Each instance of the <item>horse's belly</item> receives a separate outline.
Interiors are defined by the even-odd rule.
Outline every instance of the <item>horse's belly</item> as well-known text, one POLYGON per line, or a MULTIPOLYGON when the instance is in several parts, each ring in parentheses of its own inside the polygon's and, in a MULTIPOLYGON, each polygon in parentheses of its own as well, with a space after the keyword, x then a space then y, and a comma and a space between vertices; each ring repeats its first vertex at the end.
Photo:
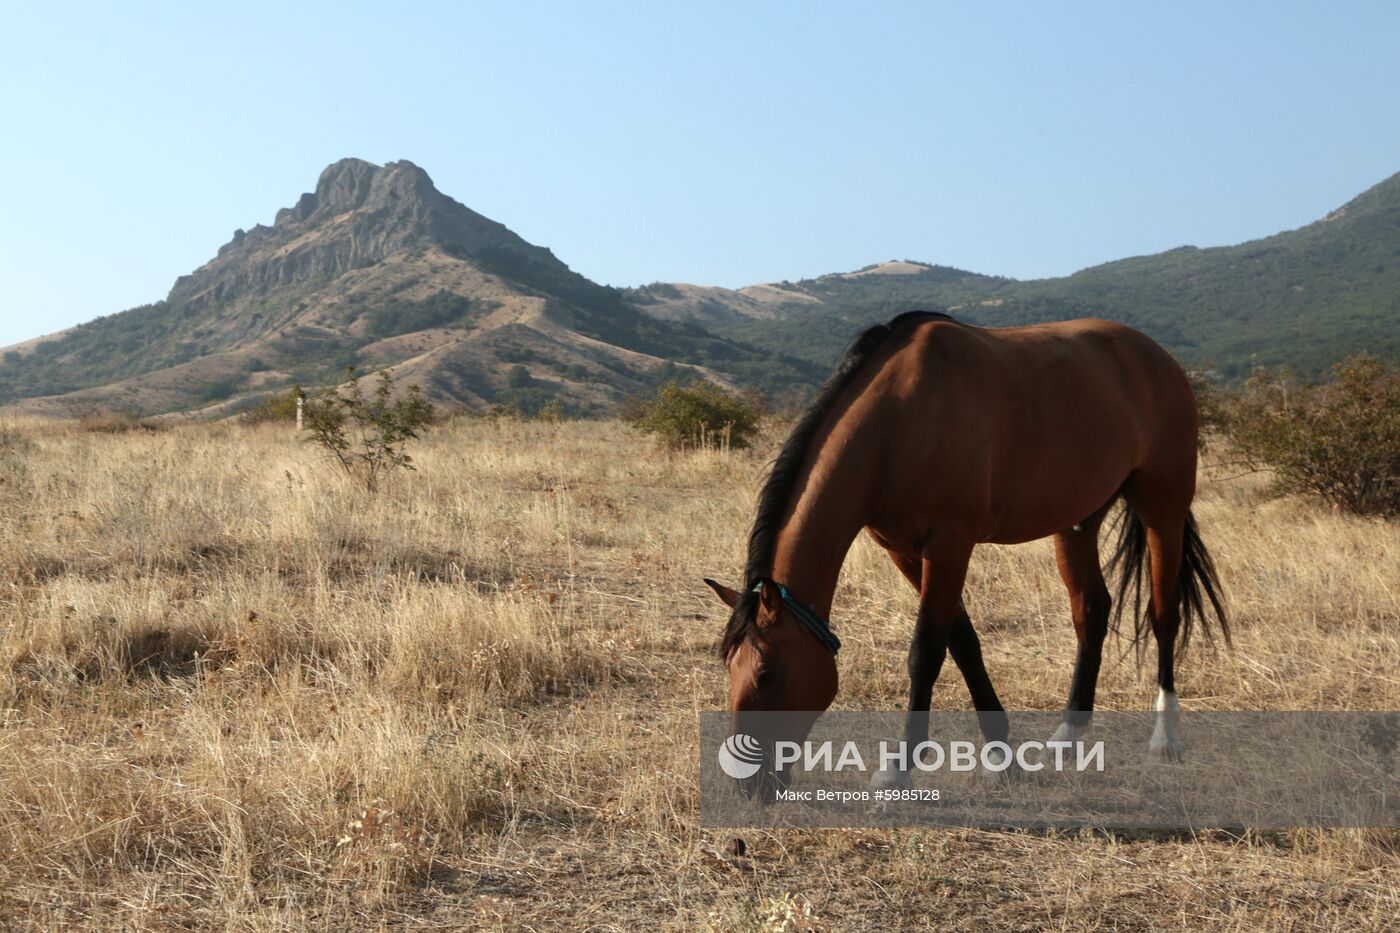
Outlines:
POLYGON ((988 543, 1013 544, 1036 540, 1068 530, 1086 520, 1112 500, 1126 476, 1117 476, 1094 483, 1077 484, 1075 489, 1064 488, 1048 494, 1032 497, 1018 496, 995 507, 984 541, 988 543))

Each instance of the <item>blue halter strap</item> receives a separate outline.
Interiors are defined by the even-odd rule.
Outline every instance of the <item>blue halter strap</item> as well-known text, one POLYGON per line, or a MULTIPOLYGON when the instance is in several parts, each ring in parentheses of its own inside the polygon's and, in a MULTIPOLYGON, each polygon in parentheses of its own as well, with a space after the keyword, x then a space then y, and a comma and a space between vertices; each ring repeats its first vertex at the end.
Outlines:
POLYGON ((796 599, 784 585, 764 576, 753 588, 753 593, 760 593, 765 583, 769 583, 776 587, 783 604, 833 656, 837 655, 841 646, 841 641, 831 629, 828 622, 815 612, 811 607, 796 599))

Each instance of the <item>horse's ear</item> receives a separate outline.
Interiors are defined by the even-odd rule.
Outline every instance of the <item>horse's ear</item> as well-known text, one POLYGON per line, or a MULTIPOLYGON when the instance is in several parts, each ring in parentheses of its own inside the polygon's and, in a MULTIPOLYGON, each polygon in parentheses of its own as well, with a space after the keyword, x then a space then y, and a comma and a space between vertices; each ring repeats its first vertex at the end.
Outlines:
POLYGON ((759 589, 760 601, 761 606, 766 610, 771 618, 776 618, 782 607, 782 598, 779 588, 772 580, 764 579, 759 589))
POLYGON ((736 591, 710 578, 704 578, 704 582, 715 592, 724 603, 732 609, 740 598, 740 594, 736 591))

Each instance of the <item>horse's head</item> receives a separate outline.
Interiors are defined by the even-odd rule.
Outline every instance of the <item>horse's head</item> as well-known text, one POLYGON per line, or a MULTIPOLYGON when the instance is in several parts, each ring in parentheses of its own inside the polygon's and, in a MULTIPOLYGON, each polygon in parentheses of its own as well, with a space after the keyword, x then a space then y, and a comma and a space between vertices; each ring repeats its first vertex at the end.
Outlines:
MULTIPOLYGON (((706 582, 732 611, 720 651, 729 673, 729 704, 732 734, 753 734, 769 753, 778 740, 802 742, 818 717, 831 703, 837 694, 838 676, 835 653, 840 644, 817 616, 771 580, 765 580, 753 591, 741 593, 707 578, 706 582), (746 714, 765 711, 805 714, 781 717, 784 726, 779 730, 746 714)), ((758 780, 743 786, 750 795, 760 786, 758 780)))

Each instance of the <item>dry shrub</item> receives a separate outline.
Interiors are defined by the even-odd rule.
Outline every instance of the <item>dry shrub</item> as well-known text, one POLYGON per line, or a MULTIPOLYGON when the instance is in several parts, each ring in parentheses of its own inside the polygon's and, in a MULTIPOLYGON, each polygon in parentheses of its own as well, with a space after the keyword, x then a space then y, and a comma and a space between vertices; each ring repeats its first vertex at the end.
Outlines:
POLYGON ((362 484, 368 492, 376 492, 383 478, 398 469, 416 469, 413 458, 407 451, 408 442, 416 440, 433 418, 433 406, 423 397, 419 386, 412 385, 396 400, 392 375, 386 370, 380 372, 374 391, 366 396, 353 366, 348 369, 349 381, 346 387, 329 390, 305 401, 304 422, 311 439, 330 455, 343 472, 362 484))
POLYGON ((159 429, 158 423, 143 419, 134 412, 102 406, 86 407, 79 415, 76 422, 79 429, 85 432, 101 434, 114 434, 137 430, 155 431, 159 429))

